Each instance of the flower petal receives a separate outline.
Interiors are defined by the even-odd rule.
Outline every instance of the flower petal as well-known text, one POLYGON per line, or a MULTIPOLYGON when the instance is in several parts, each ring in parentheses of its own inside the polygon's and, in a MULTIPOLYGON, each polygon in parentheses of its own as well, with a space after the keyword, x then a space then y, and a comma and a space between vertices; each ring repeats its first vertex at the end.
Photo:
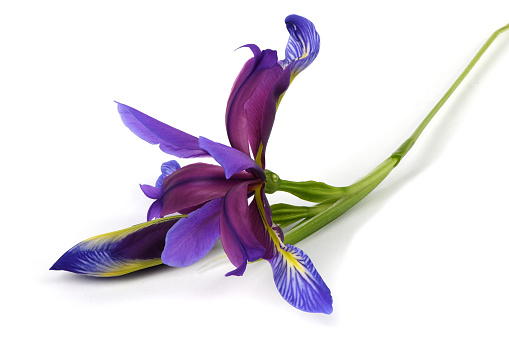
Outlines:
POLYGON ((151 144, 159 144, 160 149, 164 152, 175 156, 183 158, 204 157, 209 155, 199 147, 198 138, 172 127, 157 120, 131 107, 117 102, 118 106, 118 111, 124 124, 137 136, 151 144))
POLYGON ((244 172, 233 175, 230 179, 226 179, 224 169, 216 165, 201 163, 194 163, 178 170, 168 177, 163 180, 163 202, 162 215, 166 215, 193 207, 214 199, 224 196, 230 188, 246 180, 251 180, 256 178, 250 173, 244 172))
POLYGON ((310 65, 317 56, 320 48, 320 37, 315 28, 312 22, 305 18, 297 15, 289 15, 285 20, 286 25, 290 35, 285 53, 285 60, 282 62, 285 67, 291 64, 292 72, 292 80, 299 73, 310 65))
POLYGON ((247 198, 248 186, 255 182, 245 182, 232 187, 225 196, 220 221, 220 232, 222 245, 229 259, 238 269, 226 274, 229 275, 243 275, 247 261, 255 261, 263 257, 265 253, 265 249, 253 233, 249 217, 247 198))
POLYGON ((226 115, 226 126, 231 146, 250 156, 249 146, 255 157, 261 144, 266 145, 273 124, 277 101, 282 92, 274 93, 274 85, 283 72, 283 68, 277 63, 277 52, 272 50, 260 51, 256 45, 245 45, 253 51, 255 57, 247 61, 237 78, 234 84, 228 101, 226 115), (267 101, 272 104, 267 105, 267 101))
POLYGON ((162 183, 164 178, 170 175, 177 170, 181 168, 180 164, 176 161, 175 160, 171 160, 171 161, 166 162, 161 165, 161 174, 156 182, 156 187, 162 187, 162 183))
POLYGON ((260 178, 263 180, 265 179, 265 173, 253 159, 240 151, 231 147, 218 143, 212 141, 204 137, 200 137, 199 140, 200 147, 208 153, 224 168, 226 179, 228 179, 235 174, 245 170, 250 170, 260 178))
POLYGON ((188 217, 180 220, 169 230, 166 236, 166 244, 162 254, 162 260, 166 265, 178 267, 188 266, 196 262, 205 256, 212 248, 219 238, 219 220, 223 198, 218 198, 209 202, 199 209, 189 214, 188 217))
POLYGON ((147 212, 147 221, 151 221, 149 220, 160 218, 161 214, 162 206, 162 201, 159 199, 152 203, 147 212))
POLYGON ((163 189, 160 187, 156 187, 149 185, 144 184, 140 184, 140 187, 143 192, 148 198, 153 199, 158 199, 162 196, 163 192, 163 189))
POLYGON ((97 236, 81 242, 67 251, 49 270, 63 270, 86 275, 102 277, 108 277, 121 275, 152 266, 163 264, 160 258, 164 247, 164 242, 167 231, 181 218, 177 217, 169 217, 133 226, 129 228, 97 236))
MULTIPOLYGON (((253 233, 254 235, 266 251, 262 259, 271 260, 276 254, 276 245, 268 230, 266 225, 263 221, 263 217, 260 212, 259 207, 255 198, 249 205, 249 216, 253 233)), ((265 217, 267 225, 271 225, 271 228, 275 235, 279 240, 277 240, 277 246, 282 240, 282 231, 278 226, 272 223, 271 217, 272 213, 262 188, 261 192, 265 217)))
POLYGON ((283 249, 278 247, 278 255, 268 261, 272 267, 275 284, 282 297, 293 306, 306 312, 332 314, 332 299, 330 291, 315 268, 308 256, 301 250, 291 245, 284 245, 283 249))

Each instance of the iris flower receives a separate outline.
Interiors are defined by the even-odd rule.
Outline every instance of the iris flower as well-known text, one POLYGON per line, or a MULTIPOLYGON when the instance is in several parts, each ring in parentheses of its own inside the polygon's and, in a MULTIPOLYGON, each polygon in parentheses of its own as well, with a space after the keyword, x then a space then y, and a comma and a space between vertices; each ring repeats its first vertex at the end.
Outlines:
MULTIPOLYGON (((161 122, 127 105, 117 103, 123 123, 136 135, 147 142, 158 145, 163 152, 182 158, 212 157, 219 165, 196 163, 179 168, 175 166, 163 180, 160 186, 142 186, 144 194, 156 200, 149 210, 148 219, 163 217, 177 212, 188 216, 179 219, 166 231, 164 248, 161 254, 161 261, 170 266, 180 267, 191 265, 205 256, 219 239, 228 258, 236 268, 225 275, 242 276, 248 263, 264 259, 271 264, 276 286, 283 298, 295 307, 304 311, 330 314, 332 310, 332 300, 330 291, 306 254, 295 246, 285 244, 282 230, 272 222, 271 210, 265 195, 265 152, 277 109, 282 98, 295 76, 311 64, 318 54, 320 39, 313 24, 305 18, 291 14, 285 21, 290 35, 283 60, 278 61, 277 52, 272 50, 261 50, 254 44, 242 46, 250 49, 254 56, 246 62, 236 79, 227 103, 226 116, 226 128, 231 147, 202 137, 198 138, 161 122)), ((111 247, 114 241, 107 240, 111 247)))

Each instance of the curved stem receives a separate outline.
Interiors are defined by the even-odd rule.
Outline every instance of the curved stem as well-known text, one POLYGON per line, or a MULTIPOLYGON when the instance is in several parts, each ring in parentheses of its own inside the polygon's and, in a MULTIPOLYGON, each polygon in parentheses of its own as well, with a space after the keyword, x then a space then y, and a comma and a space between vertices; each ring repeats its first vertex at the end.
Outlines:
POLYGON ((370 173, 365 177, 356 183, 341 190, 345 195, 340 198, 327 209, 311 218, 305 220, 299 223, 285 235, 285 243, 294 244, 320 229, 355 205, 379 185, 398 164, 413 146, 423 131, 432 119, 444 104, 473 68, 495 39, 502 33, 509 30, 509 24, 497 30, 496 30, 484 44, 460 75, 439 101, 428 114, 409 138, 388 158, 370 173))
POLYGON ((400 159, 407 154, 428 124, 457 88, 473 68, 482 56, 498 36, 509 29, 509 24, 495 31, 483 45, 460 75, 439 101, 428 114, 410 137, 392 154, 400 159))
POLYGON ((344 213, 360 201, 379 185, 387 176, 397 164, 400 160, 390 157, 380 165, 366 177, 354 185, 360 184, 358 190, 339 199, 324 211, 309 219, 303 221, 297 225, 287 233, 285 235, 285 243, 294 244, 320 229, 344 213))

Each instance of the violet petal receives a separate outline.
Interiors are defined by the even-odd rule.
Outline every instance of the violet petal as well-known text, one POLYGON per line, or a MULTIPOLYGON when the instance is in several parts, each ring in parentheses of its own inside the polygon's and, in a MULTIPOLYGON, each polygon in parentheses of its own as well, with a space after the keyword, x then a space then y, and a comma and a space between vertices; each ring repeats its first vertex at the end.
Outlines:
POLYGON ((140 184, 140 187, 143 192, 148 198, 153 199, 158 199, 162 196, 163 190, 161 187, 156 187, 149 185, 144 184, 140 184))
POLYGON ((209 202, 199 209, 189 214, 187 218, 183 218, 170 229, 166 236, 166 244, 162 256, 162 260, 166 265, 178 267, 188 266, 196 262, 205 256, 212 248, 219 238, 219 220, 223 198, 218 198, 209 202))
POLYGON ((263 180, 265 179, 265 173, 253 159, 240 151, 231 147, 218 143, 212 141, 204 137, 200 137, 199 140, 200 147, 208 153, 224 168, 226 179, 228 179, 235 174, 245 170, 250 170, 260 178, 263 180))
POLYGON ((250 221, 247 200, 247 196, 248 186, 254 182, 245 182, 232 187, 225 196, 220 221, 220 229, 221 239, 225 252, 233 265, 239 268, 248 261, 254 261, 264 257, 265 249, 253 233, 250 221))
POLYGON ((164 178, 170 175, 177 170, 181 168, 180 164, 176 161, 175 160, 171 160, 171 161, 166 162, 161 165, 161 174, 156 182, 156 187, 162 187, 162 183, 164 178))
POLYGON ((286 25, 290 35, 285 52, 285 59, 283 62, 283 66, 291 65, 292 69, 292 77, 295 77, 299 73, 310 65, 314 61, 318 54, 320 47, 320 37, 315 28, 312 22, 305 18, 297 15, 289 15, 285 20, 286 25))
POLYGON ((204 157, 209 155, 199 147, 198 138, 172 127, 157 120, 131 107, 117 102, 118 106, 118 111, 124 124, 137 136, 151 144, 159 144, 160 149, 164 152, 175 156, 183 158, 204 157))
POLYGON ((272 267, 275 284, 282 297, 293 306, 303 311, 315 313, 322 313, 329 314, 333 311, 331 292, 315 268, 308 256, 301 250, 291 245, 286 245, 282 248, 278 248, 278 253, 274 258, 268 261, 272 267))
POLYGON ((160 200, 155 200, 151 205, 147 213, 147 221, 148 221, 159 218, 161 217, 162 203, 162 201, 160 200))

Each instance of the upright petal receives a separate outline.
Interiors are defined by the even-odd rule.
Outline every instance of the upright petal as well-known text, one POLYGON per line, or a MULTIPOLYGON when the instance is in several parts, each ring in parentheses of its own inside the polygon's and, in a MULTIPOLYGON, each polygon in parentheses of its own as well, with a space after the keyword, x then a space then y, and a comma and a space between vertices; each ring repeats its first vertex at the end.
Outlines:
POLYGON ((66 252, 50 269, 55 270, 63 270, 86 275, 102 277, 109 277, 121 275, 152 266, 162 264, 161 257, 165 242, 166 233, 181 217, 169 217, 147 222, 122 230, 97 236, 81 242, 66 252))
POLYGON ((282 62, 285 67, 291 64, 292 72, 292 80, 299 73, 310 65, 317 56, 320 48, 320 37, 315 28, 312 22, 305 18, 297 15, 289 15, 285 20, 290 35, 285 54, 285 60, 282 62))
POLYGON ((250 152, 249 148, 250 146, 254 157, 255 156, 261 143, 266 144, 266 140, 264 141, 262 135, 267 129, 269 135, 273 123, 275 111, 275 105, 278 98, 274 101, 273 89, 274 85, 284 70, 277 62, 277 51, 269 50, 260 51, 256 45, 245 45, 253 50, 254 58, 247 61, 236 80, 234 84, 228 101, 226 113, 226 124, 228 136, 232 146, 242 152, 249 156, 250 152), (274 107, 265 108, 268 97, 274 102, 274 107))
POLYGON ((200 205, 216 198, 222 197, 227 193, 229 189, 238 184, 247 180, 254 180, 256 177, 250 173, 244 172, 233 175, 230 179, 226 179, 224 169, 216 165, 201 163, 194 163, 178 170, 168 177, 163 180, 163 202, 162 215, 166 215, 200 205))
POLYGON ((293 306, 306 312, 332 314, 332 299, 330 291, 315 268, 308 256, 301 250, 291 245, 285 245, 282 247, 277 247, 278 253, 274 258, 269 260, 272 267, 275 284, 282 297, 293 306))
POLYGON ((178 267, 188 266, 196 262, 205 256, 212 248, 219 238, 219 219, 223 202, 223 198, 218 198, 209 202, 199 209, 189 214, 187 217, 180 220, 170 229, 166 235, 166 243, 162 255, 162 260, 166 265, 178 267))
POLYGON ((224 250, 232 264, 238 268, 226 275, 243 275, 247 261, 254 261, 262 258, 265 253, 265 249, 253 233, 250 221, 247 200, 248 185, 257 182, 244 182, 233 187, 229 190, 224 199, 223 207, 220 219, 220 235, 224 250))
POLYGON ((205 157, 209 155, 199 147, 198 138, 172 127, 157 120, 131 107, 117 102, 118 106, 118 111, 124 124, 137 136, 151 144, 159 144, 160 149, 164 152, 182 158, 205 157))
POLYGON ((199 140, 200 147, 212 156, 225 170, 226 179, 229 179, 233 175, 242 171, 248 170, 255 174, 260 178, 265 180, 265 173, 253 159, 240 151, 231 147, 218 143, 212 141, 204 137, 200 137, 199 140))

